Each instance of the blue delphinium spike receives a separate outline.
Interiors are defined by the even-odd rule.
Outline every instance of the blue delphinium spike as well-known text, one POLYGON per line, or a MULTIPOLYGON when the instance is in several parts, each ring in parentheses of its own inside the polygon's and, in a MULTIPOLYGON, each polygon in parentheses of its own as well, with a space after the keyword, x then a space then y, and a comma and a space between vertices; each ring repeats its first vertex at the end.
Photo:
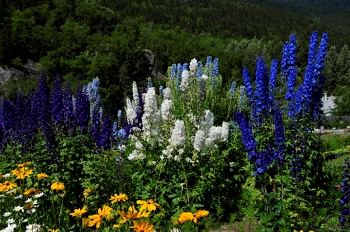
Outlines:
POLYGON ((197 65, 196 74, 197 77, 201 77, 203 74, 203 65, 201 61, 198 61, 197 65))
POLYGON ((248 71, 247 67, 246 69, 245 67, 243 70, 243 79, 246 90, 247 95, 248 99, 251 104, 253 103, 253 99, 254 93, 252 86, 250 77, 248 71))
POLYGON ((277 79, 277 75, 278 61, 277 59, 273 59, 271 63, 270 75, 269 84, 269 88, 271 92, 275 91, 277 87, 276 81, 277 79))
POLYGON ((219 74, 219 62, 218 58, 215 58, 214 61, 213 74, 214 76, 218 76, 219 74))
POLYGON ((171 82, 175 82, 174 81, 176 77, 176 74, 177 68, 176 64, 172 64, 171 71, 170 72, 171 78, 171 82))
POLYGON ((235 94, 236 88, 236 83, 234 80, 231 85, 230 92, 230 96, 233 100, 235 94))

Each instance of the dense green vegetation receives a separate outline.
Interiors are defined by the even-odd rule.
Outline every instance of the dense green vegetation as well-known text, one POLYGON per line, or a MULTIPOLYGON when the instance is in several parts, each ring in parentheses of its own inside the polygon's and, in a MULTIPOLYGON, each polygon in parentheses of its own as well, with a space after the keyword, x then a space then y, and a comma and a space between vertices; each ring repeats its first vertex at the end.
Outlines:
MULTIPOLYGON (((325 89, 330 92, 334 91, 336 86, 343 84, 350 85, 348 78, 349 65, 345 65, 349 55, 344 46, 350 38, 350 27, 339 23, 336 28, 332 23, 338 20, 316 20, 312 17, 307 17, 313 8, 306 7, 302 14, 297 14, 297 6, 266 1, 255 2, 242 0, 234 1, 205 0, 200 2, 191 0, 183 1, 170 1, 150 0, 141 2, 122 0, 118 1, 100 0, 93 1, 71 0, 54 0, 16 1, 0 0, 0 7, 0 50, 0 65, 15 67, 21 70, 29 58, 38 64, 38 71, 43 70, 52 77, 62 74, 65 80, 70 80, 73 84, 86 81, 98 76, 101 81, 101 93, 103 100, 114 111, 122 107, 125 99, 125 93, 129 93, 131 81, 136 81, 142 86, 146 83, 147 77, 165 76, 167 67, 173 63, 195 57, 203 61, 208 54, 219 58, 224 85, 234 80, 241 84, 241 69, 247 67, 253 71, 256 57, 262 54, 268 63, 274 58, 280 58, 279 49, 291 33, 297 33, 299 41, 298 65, 303 69, 306 64, 306 46, 310 33, 315 30, 321 32, 325 31, 329 33, 331 49, 329 53, 328 65, 325 70, 329 77, 325 89), (155 56, 155 64, 146 65, 144 55, 144 49, 150 50, 155 56)), ((28 78, 21 81, 11 81, 0 90, 2 97, 13 98, 19 86, 26 94, 34 84, 28 84, 28 78)), ((347 12, 345 7, 334 2, 334 9, 345 8, 340 12, 347 12)), ((319 15, 323 12, 313 11, 312 15, 319 15)))

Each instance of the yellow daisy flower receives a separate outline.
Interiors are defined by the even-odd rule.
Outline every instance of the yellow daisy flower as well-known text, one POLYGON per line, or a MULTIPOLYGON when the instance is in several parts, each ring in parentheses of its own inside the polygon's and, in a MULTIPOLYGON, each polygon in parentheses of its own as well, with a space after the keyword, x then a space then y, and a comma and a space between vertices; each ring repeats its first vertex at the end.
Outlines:
POLYGON ((31 163, 29 160, 28 162, 22 163, 17 165, 19 169, 20 168, 25 167, 31 164, 31 163))
POLYGON ((28 188, 30 189, 26 189, 23 194, 24 195, 29 196, 33 196, 39 194, 41 191, 38 189, 32 188, 28 188))
POLYGON ((17 187, 17 185, 11 181, 6 181, 2 183, 0 183, 0 192, 6 192, 16 187, 17 187))
POLYGON ((127 199, 128 201, 128 198, 126 194, 121 194, 117 195, 119 194, 114 194, 114 195, 110 197, 111 203, 113 204, 118 201, 118 202, 120 201, 124 201, 124 203, 127 199))
POLYGON ((133 231, 140 232, 152 232, 154 231, 153 226, 152 224, 148 224, 148 222, 146 221, 141 220, 139 225, 136 221, 133 221, 134 226, 129 227, 135 230, 133 231))
POLYGON ((102 221, 106 216, 108 220, 109 220, 113 218, 113 214, 111 212, 113 209, 111 207, 107 206, 103 206, 103 208, 98 209, 98 214, 93 215, 89 216, 90 222, 89 220, 88 226, 91 227, 96 225, 96 228, 99 228, 102 222, 102 221))
POLYGON ((151 199, 149 200, 147 200, 147 202, 142 200, 138 200, 137 203, 138 204, 142 205, 140 209, 140 211, 145 210, 152 212, 150 211, 155 211, 158 206, 159 209, 160 205, 152 201, 154 200, 151 199))
POLYGON ((29 177, 32 173, 33 175, 33 170, 29 169, 26 167, 20 167, 14 170, 12 170, 12 174, 17 177, 15 178, 17 179, 25 179, 25 177, 29 177))
POLYGON ((54 230, 56 229, 49 229, 49 232, 59 232, 59 229, 54 230))
POLYGON ((130 206, 128 209, 127 215, 124 211, 118 211, 119 215, 123 218, 120 222, 120 223, 124 223, 129 220, 131 219, 135 219, 139 218, 148 217, 150 216, 150 212, 145 211, 143 210, 138 212, 135 208, 135 206, 130 206))
POLYGON ((51 189, 53 190, 57 190, 58 191, 63 190, 61 191, 65 190, 65 185, 63 183, 59 182, 55 182, 51 185, 51 189))
POLYGON ((74 212, 69 214, 72 215, 72 216, 77 218, 81 218, 82 215, 87 212, 86 207, 85 205, 82 209, 74 209, 74 212))
POLYGON ((86 189, 85 189, 83 193, 84 197, 87 198, 90 194, 92 192, 92 188, 90 187, 86 189))
POLYGON ((187 221, 193 220, 193 214, 190 212, 182 212, 179 217, 179 219, 178 219, 181 224, 185 223, 187 221))
POLYGON ((192 221, 196 224, 198 221, 198 219, 207 216, 209 213, 209 211, 203 210, 199 210, 194 214, 190 212, 182 212, 180 215, 179 219, 178 219, 181 224, 185 223, 187 221, 192 221))
POLYGON ((46 178, 49 176, 45 173, 39 173, 41 174, 37 174, 37 178, 42 179, 46 178))
POLYGON ((192 215, 194 216, 193 219, 194 223, 197 223, 197 220, 200 218, 207 216, 209 213, 209 211, 203 210, 198 210, 197 212, 192 215))

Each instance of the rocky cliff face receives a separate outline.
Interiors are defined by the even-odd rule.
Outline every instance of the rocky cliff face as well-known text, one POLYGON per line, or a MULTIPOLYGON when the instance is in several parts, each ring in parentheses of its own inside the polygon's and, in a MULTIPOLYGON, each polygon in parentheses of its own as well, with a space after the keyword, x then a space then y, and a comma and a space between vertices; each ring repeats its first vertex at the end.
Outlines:
POLYGON ((33 60, 28 60, 26 64, 22 66, 21 70, 11 67, 5 67, 7 66, 1 67, 0 68, 0 85, 3 85, 12 78, 14 80, 18 80, 24 77, 36 78, 34 77, 36 77, 38 72, 39 72, 37 65, 33 60))

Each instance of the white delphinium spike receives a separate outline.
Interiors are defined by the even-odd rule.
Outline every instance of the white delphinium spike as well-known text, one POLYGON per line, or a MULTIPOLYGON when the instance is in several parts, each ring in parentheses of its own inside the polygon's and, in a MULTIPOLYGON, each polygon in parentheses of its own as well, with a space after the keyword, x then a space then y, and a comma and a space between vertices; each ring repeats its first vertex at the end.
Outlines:
POLYGON ((182 73, 182 80, 180 86, 181 91, 186 91, 188 89, 189 81, 189 72, 188 70, 184 70, 182 73))
POLYGON ((228 139, 229 133, 229 123, 227 122, 223 122, 222 125, 222 140, 226 140, 225 141, 228 139))
POLYGON ((158 129, 157 125, 159 125, 159 121, 161 121, 161 114, 159 110, 158 109, 157 99, 155 89, 156 88, 152 87, 148 89, 147 93, 144 94, 144 113, 142 117, 143 131, 143 133, 144 139, 152 144, 154 144, 154 142, 158 141, 159 137, 158 129))
POLYGON ((148 89, 147 93, 145 93, 144 98, 145 96, 144 103, 144 116, 145 114, 148 116, 154 116, 154 115, 158 110, 158 106, 157 101, 155 88, 153 87, 148 89))
POLYGON ((198 130, 196 133, 194 141, 194 149, 199 152, 200 152, 201 150, 202 152, 205 147, 205 141, 206 137, 204 132, 202 130, 198 130))
POLYGON ((168 87, 164 89, 163 90, 163 99, 171 99, 171 92, 169 87, 168 87))
POLYGON ((209 129, 209 132, 206 141, 206 146, 209 147, 211 146, 215 143, 220 142, 218 141, 222 140, 222 129, 221 127, 213 126, 209 129))
POLYGON ((190 75, 194 75, 196 71, 198 63, 196 59, 194 58, 193 58, 190 63, 189 70, 190 68, 190 75))
POLYGON ((186 142, 186 133, 185 128, 184 121, 180 120, 176 120, 175 123, 174 129, 171 132, 171 138, 169 139, 169 143, 174 146, 176 147, 179 146, 184 146, 186 142))
POLYGON ((162 103, 161 108, 162 119, 165 121, 170 120, 172 116, 171 112, 173 104, 172 100, 165 99, 162 103))
POLYGON ((129 98, 127 98, 126 101, 126 108, 125 110, 128 124, 132 124, 134 121, 134 120, 137 116, 135 108, 135 106, 134 106, 129 98))
POLYGON ((201 118, 201 122, 200 127, 205 133, 209 133, 210 126, 211 127, 212 127, 214 123, 214 114, 209 110, 205 110, 204 114, 201 118))
POLYGON ((136 111, 138 111, 140 106, 139 105, 139 95, 137 85, 135 81, 132 83, 133 99, 136 111))

